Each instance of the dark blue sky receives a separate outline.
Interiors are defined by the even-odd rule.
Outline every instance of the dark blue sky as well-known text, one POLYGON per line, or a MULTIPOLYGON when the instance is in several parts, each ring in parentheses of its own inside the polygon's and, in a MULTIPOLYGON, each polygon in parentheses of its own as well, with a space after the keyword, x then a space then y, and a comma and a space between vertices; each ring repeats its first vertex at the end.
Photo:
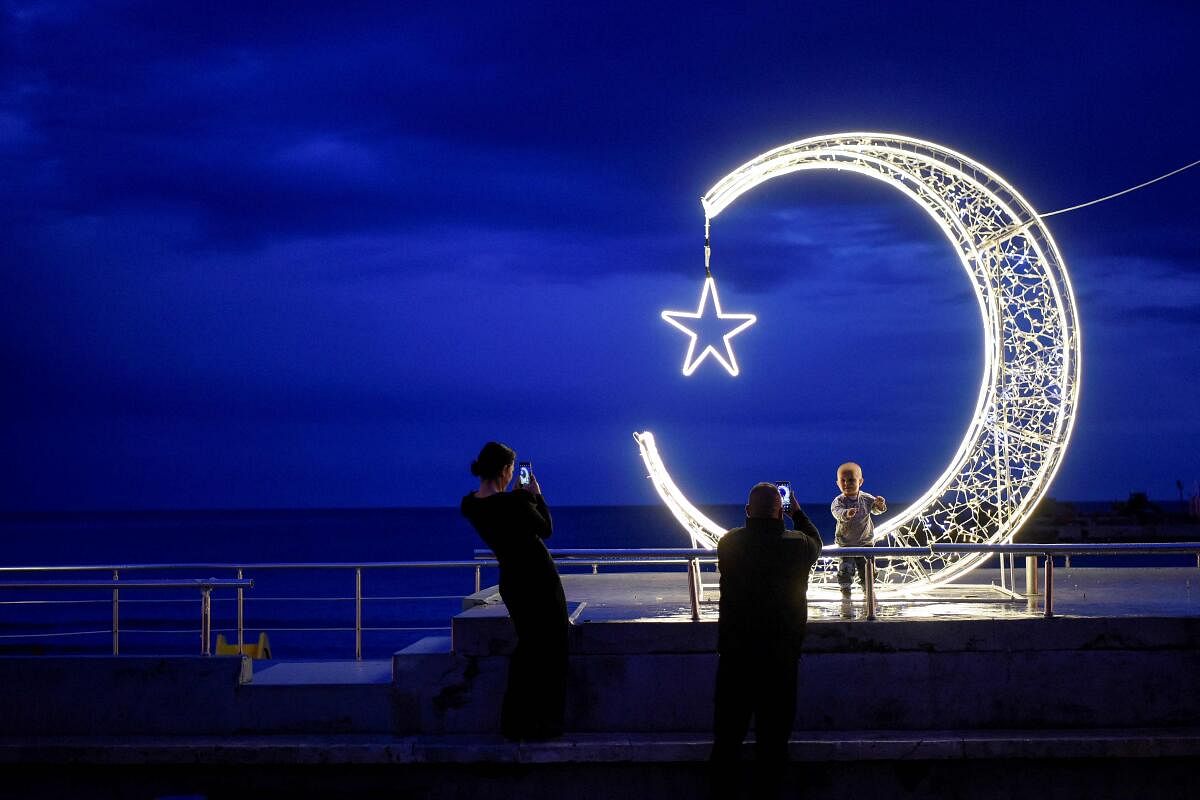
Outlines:
MULTIPOLYGON (((658 318, 660 309, 693 307, 703 279, 701 194, 739 163, 786 141, 847 130, 894 131, 944 144, 991 166, 1043 212, 1107 194, 1200 158, 1199 7, 1190 2, 1148 2, 1113 10, 1096 3, 779 3, 700 11, 691 4, 350 4, 135 4, 91 2, 6 2, 0 41, 0 265, 4 274, 3 509, 453 504, 472 484, 466 467, 483 440, 500 437, 532 461, 553 503, 655 503, 630 433, 652 429, 678 483, 695 502, 737 502, 755 480, 790 478, 804 500, 832 497, 835 465, 851 457, 864 463, 867 488, 901 500, 921 493, 952 456, 972 412, 982 366, 978 312, 965 275, 935 225, 899 192, 857 176, 809 173, 778 180, 741 199, 714 223, 714 266, 726 311, 756 312, 760 322, 734 340, 743 375, 734 380, 710 362, 688 380, 679 375, 686 340, 658 318)), ((1084 336, 1084 381, 1078 427, 1051 495, 1064 499, 1116 499, 1135 489, 1165 500, 1200 477, 1200 167, 1140 192, 1050 221, 1075 285, 1084 336)))

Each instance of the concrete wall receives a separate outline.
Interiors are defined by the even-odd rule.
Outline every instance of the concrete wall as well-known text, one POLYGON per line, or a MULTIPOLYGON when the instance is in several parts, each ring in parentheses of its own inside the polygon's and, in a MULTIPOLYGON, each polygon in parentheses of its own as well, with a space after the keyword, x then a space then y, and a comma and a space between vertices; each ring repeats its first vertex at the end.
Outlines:
MULTIPOLYGON (((1014 620, 823 622, 811 624, 799 676, 801 688, 796 730, 913 730, 1054 727, 1140 727, 1186 725, 1200 719, 1200 691, 1192 678, 1200 669, 1200 620, 1186 618, 1040 619, 1014 620)), ((705 731, 711 728, 711 700, 715 665, 715 623, 621 622, 583 625, 572 628, 571 686, 568 702, 568 728, 584 731, 705 731)), ((501 612, 481 607, 455 618, 455 656, 449 663, 439 692, 426 707, 421 729, 449 732, 478 731, 481 720, 496 723, 507 663, 502 655, 512 648, 511 628, 501 612)))
POLYGON ((0 735, 112 734, 225 733, 237 728, 239 712, 235 699, 240 682, 248 675, 248 661, 238 657, 17 657, 0 659, 0 735))
MULTIPOLYGON (((1185 618, 1058 619, 1021 620, 830 622, 812 623, 800 670, 801 702, 795 728, 812 731, 1150 727, 1192 725, 1200 718, 1200 620, 1185 618)), ((256 686, 246 682, 248 663, 236 657, 184 658, 98 657, 0 659, 0 734, 14 736, 73 734, 387 733, 391 734, 496 732, 512 640, 511 626, 503 612, 485 608, 461 614, 454 622, 455 653, 423 652, 420 646, 394 656, 391 684, 256 686)), ((568 728, 579 731, 652 732, 704 732, 710 730, 715 638, 715 623, 613 622, 585 624, 572 628, 568 728)))

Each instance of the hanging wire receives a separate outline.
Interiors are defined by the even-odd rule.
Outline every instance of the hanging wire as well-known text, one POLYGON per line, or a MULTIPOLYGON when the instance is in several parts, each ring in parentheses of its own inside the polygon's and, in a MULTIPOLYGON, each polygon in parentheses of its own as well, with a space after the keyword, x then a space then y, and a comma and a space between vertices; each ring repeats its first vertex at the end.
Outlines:
POLYGON ((706 278, 712 277, 710 266, 711 247, 710 246, 710 220, 706 214, 705 221, 704 254, 704 262, 706 274, 706 278))
POLYGON ((1140 189, 1184 171, 1200 164, 1200 159, 1175 170, 1153 179, 1107 196, 1073 206, 1038 215, 1039 220, 1060 214, 1072 211, 1103 202, 1140 189))

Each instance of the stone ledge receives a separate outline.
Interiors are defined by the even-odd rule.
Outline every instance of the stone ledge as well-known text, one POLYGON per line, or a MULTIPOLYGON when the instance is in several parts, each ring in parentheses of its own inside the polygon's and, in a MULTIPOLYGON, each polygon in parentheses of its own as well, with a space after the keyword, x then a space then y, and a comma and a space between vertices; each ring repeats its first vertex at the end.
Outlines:
MULTIPOLYGON (((144 737, 0 737, 0 764, 116 765, 395 764, 542 764, 703 762, 708 757, 710 738, 683 733, 678 735, 604 734, 571 734, 551 742, 513 743, 490 735, 396 737, 380 736, 144 737)), ((1200 756, 1200 728, 1164 729, 1017 731, 840 732, 834 733, 797 732, 789 745, 794 762, 1050 759, 1171 758, 1200 756)))
MULTIPOLYGON (((807 654, 834 653, 903 653, 1102 651, 1163 651, 1200 649, 1200 618, 1172 617, 1113 617, 1091 618, 1061 616, 1046 620, 1039 617, 1024 619, 882 619, 875 621, 816 620, 808 623, 804 649, 807 654)), ((717 645, 717 620, 708 616, 700 622, 667 619, 592 621, 579 622, 570 629, 570 647, 573 655, 679 654, 714 653, 717 645)), ((454 653, 471 656, 504 655, 512 652, 516 637, 504 605, 485 605, 458 614, 451 620, 454 653)))

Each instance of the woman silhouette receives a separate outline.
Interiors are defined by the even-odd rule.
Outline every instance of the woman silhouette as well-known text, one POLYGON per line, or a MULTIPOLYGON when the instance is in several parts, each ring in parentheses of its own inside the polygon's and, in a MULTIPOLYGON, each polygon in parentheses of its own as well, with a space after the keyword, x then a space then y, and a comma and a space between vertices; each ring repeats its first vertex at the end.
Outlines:
POLYGON ((566 684, 568 619, 564 592, 556 568, 543 540, 552 535, 552 520, 536 477, 530 473, 528 485, 507 491, 513 476, 516 453, 504 444, 488 441, 471 466, 471 473, 480 479, 479 489, 463 497, 461 511, 497 558, 500 572, 499 590, 516 631, 517 644, 510 661, 507 686, 502 706, 501 731, 509 739, 547 739, 562 734, 566 684))

